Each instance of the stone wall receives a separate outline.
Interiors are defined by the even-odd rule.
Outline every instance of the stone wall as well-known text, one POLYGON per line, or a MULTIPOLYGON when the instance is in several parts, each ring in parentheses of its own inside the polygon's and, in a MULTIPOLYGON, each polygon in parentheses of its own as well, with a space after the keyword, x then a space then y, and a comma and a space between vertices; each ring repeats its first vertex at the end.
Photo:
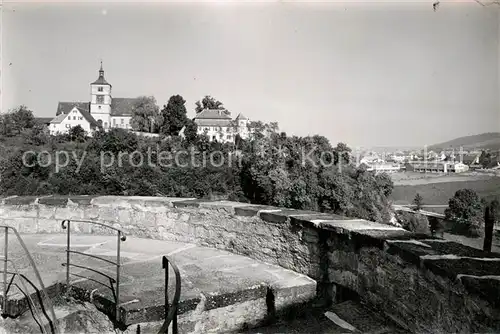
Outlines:
POLYGON ((188 242, 227 250, 306 274, 318 281, 320 295, 331 301, 336 300, 336 291, 354 291, 368 305, 384 313, 412 332, 483 332, 500 330, 500 256, 489 254, 458 244, 411 233, 396 227, 334 215, 223 201, 206 201, 178 198, 106 196, 102 197, 73 196, 69 197, 14 197, 2 199, 0 206, 0 223, 16 227, 22 233, 63 233, 61 222, 65 219, 72 219, 71 228, 82 233, 112 233, 105 228, 77 222, 76 220, 95 220, 123 229, 127 235, 141 237, 188 242))

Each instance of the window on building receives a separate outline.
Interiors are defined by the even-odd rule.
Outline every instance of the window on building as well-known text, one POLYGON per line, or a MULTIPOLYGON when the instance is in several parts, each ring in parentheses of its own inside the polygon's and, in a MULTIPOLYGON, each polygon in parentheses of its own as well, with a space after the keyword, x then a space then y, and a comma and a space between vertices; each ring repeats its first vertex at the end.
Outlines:
POLYGON ((113 125, 116 125, 116 119, 113 119, 113 125))
POLYGON ((101 106, 98 106, 98 109, 101 109, 101 106))
POLYGON ((103 87, 98 87, 98 91, 101 92, 103 91, 103 87))
POLYGON ((212 140, 216 140, 216 136, 214 136, 213 135, 212 140))
POLYGON ((121 120, 121 124, 124 124, 124 119, 122 118, 121 120))
POLYGON ((231 135, 227 135, 227 139, 230 140, 231 139, 231 135))
POLYGON ((107 128, 108 125, 107 122, 104 122, 104 128, 107 128))
POLYGON ((97 95, 97 103, 99 104, 103 104, 104 102, 104 96, 102 95, 97 95))
POLYGON ((83 120, 83 117, 79 117, 79 120, 83 120))

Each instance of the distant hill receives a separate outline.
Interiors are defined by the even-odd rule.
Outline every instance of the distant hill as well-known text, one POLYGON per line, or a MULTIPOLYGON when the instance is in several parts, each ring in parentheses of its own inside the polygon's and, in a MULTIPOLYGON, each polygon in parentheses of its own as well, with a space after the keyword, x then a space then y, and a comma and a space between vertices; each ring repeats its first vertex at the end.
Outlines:
POLYGON ((476 135, 461 137, 445 142, 433 145, 428 147, 429 150, 446 149, 454 148, 458 150, 461 146, 465 149, 481 149, 500 150, 500 132, 495 132, 491 133, 485 133, 476 135))

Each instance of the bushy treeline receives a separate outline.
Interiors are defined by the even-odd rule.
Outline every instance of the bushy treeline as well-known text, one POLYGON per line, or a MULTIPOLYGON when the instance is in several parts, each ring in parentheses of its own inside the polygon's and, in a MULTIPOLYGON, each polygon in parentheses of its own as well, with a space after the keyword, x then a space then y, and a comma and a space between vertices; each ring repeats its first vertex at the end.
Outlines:
POLYGON ((235 143, 225 143, 209 142, 207 136, 190 136, 186 139, 176 136, 147 139, 121 129, 113 129, 107 132, 97 131, 90 139, 77 126, 68 135, 50 136, 40 128, 36 127, 23 132, 16 147, 3 147, 0 162, 0 193, 5 196, 14 195, 41 195, 62 194, 168 196, 206 198, 224 198, 252 203, 329 212, 383 222, 389 221, 389 207, 388 198, 394 185, 386 174, 376 175, 352 164, 348 147, 341 143, 334 147, 323 136, 301 137, 291 137, 277 131, 275 125, 263 127, 251 141, 238 138, 235 143))

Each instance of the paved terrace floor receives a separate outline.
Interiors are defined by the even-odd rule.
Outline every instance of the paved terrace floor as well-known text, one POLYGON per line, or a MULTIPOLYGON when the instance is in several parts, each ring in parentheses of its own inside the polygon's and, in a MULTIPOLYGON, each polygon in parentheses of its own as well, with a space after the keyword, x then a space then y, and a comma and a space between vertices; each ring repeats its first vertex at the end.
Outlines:
MULTIPOLYGON (((195 309, 200 302, 200 297, 206 298, 205 304, 213 308, 221 307, 265 296, 268 287, 272 287, 281 297, 307 295, 314 295, 316 285, 313 280, 305 276, 286 269, 220 250, 197 246, 192 244, 128 237, 126 241, 121 243, 122 271, 121 270, 120 299, 126 314, 124 321, 130 324, 140 323, 163 314, 165 276, 161 263, 162 256, 167 255, 178 265, 182 278, 182 286, 180 314, 195 309)), ((358 332, 364 325, 377 330, 388 328, 384 321, 355 305, 349 304, 326 313, 314 311, 310 312, 302 319, 279 323, 264 328, 251 330, 250 333, 297 333, 301 332, 334 333, 358 332)), ((65 267, 61 265, 66 262, 66 234, 54 235, 29 234, 22 237, 34 259, 46 287, 65 282, 66 274, 65 267)), ((104 257, 112 261, 116 260, 116 236, 71 235, 71 249, 88 254, 104 257)), ((20 245, 12 236, 9 241, 9 256, 19 270, 37 285, 34 273, 20 245)), ((96 269, 115 278, 115 268, 106 262, 76 254, 71 254, 71 262, 80 265, 96 269)), ((74 285, 112 300, 111 290, 97 283, 72 276, 71 280, 74 285)), ((72 267, 71 272, 93 278, 102 282, 108 282, 99 275, 83 269, 72 267)), ((173 291, 174 274, 170 271, 170 287, 173 291)), ((13 290, 9 294, 9 298, 22 297, 13 290)), ((0 247, 3 249, 5 239, 1 238, 0 247)), ((393 332, 394 329, 381 332, 393 332)))
MULTIPOLYGON (((120 302, 129 305, 162 304, 164 299, 165 277, 161 259, 163 255, 167 255, 178 265, 182 279, 182 290, 181 301, 195 301, 202 294, 206 296, 231 293, 255 288, 264 285, 278 289, 302 285, 314 287, 315 282, 308 277, 280 267, 259 262, 246 257, 215 249, 196 246, 192 244, 128 237, 126 241, 121 243, 121 265, 120 302)), ((22 236, 40 272, 46 287, 58 282, 65 282, 66 269, 62 264, 66 262, 66 235, 35 235, 22 236)), ((91 236, 71 235, 71 250, 106 258, 111 261, 116 261, 117 236, 91 236)), ((20 271, 36 283, 35 275, 20 245, 10 233, 9 248, 9 257, 20 271)), ((76 254, 71 254, 71 263, 98 270, 114 278, 116 277, 116 267, 100 260, 76 254)), ((97 292, 108 295, 111 290, 94 282, 86 282, 78 277, 70 276, 75 285, 90 284, 89 288, 97 289, 97 292)), ((93 278, 109 285, 106 279, 95 273, 79 268, 71 267, 71 272, 93 278)), ((170 269, 170 284, 173 289, 175 277, 170 269)), ((3 250, 4 241, 1 237, 0 246, 3 250)))

